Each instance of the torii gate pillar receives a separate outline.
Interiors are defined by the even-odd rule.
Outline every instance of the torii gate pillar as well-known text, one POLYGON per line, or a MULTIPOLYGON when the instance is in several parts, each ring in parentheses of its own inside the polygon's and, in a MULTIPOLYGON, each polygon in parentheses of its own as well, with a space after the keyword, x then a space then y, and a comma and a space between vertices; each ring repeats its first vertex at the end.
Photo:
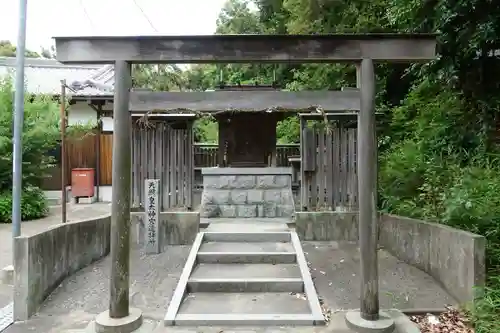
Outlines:
POLYGON ((362 59, 361 64, 357 66, 357 86, 360 90, 360 110, 358 118, 357 140, 358 150, 357 158, 358 178, 359 228, 360 270, 361 275, 360 298, 360 309, 356 311, 351 311, 346 314, 346 322, 350 328, 358 332, 367 332, 386 333, 393 332, 395 328, 394 320, 390 316, 379 310, 378 265, 377 249, 378 233, 377 188, 377 145, 375 111, 375 77, 373 59, 362 59))
POLYGON ((96 317, 95 328, 98 333, 116 332, 129 333, 139 328, 142 324, 142 312, 138 309, 129 307, 130 245, 130 210, 131 200, 130 196, 131 182, 131 125, 129 109, 130 93, 132 80, 131 75, 131 64, 125 61, 115 61, 115 82, 113 120, 113 127, 112 178, 111 231, 110 253, 111 259, 110 290, 110 300, 109 309, 96 317))

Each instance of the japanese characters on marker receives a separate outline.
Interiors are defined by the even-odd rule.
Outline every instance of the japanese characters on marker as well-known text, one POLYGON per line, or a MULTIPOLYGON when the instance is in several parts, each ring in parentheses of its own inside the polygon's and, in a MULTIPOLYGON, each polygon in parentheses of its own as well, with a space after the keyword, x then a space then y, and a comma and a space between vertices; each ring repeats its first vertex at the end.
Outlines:
POLYGON ((148 184, 147 212, 147 222, 148 244, 154 245, 156 242, 156 238, 157 210, 157 190, 158 192, 157 185, 155 181, 149 181, 148 184))

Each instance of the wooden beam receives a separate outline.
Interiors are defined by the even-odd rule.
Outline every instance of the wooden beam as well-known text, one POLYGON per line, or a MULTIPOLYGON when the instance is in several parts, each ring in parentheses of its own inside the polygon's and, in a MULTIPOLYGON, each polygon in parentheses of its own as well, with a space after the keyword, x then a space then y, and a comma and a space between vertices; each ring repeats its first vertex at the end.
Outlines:
POLYGON ((218 91, 214 92, 131 92, 130 112, 147 112, 155 110, 162 111, 176 111, 177 113, 181 110, 192 112, 218 112, 228 110, 256 112, 271 110, 308 111, 315 111, 319 107, 327 111, 358 111, 360 107, 360 96, 359 91, 303 91, 299 92, 281 91, 218 91))
POLYGON ((161 114, 155 113, 148 114, 146 113, 133 113, 132 112, 131 117, 136 118, 147 116, 148 119, 153 119, 174 120, 192 120, 198 117, 197 116, 196 114, 187 114, 171 113, 173 114, 167 113, 159 113, 161 114))
MULTIPOLYGON (((97 200, 99 203, 100 199, 100 188, 101 166, 101 145, 102 123, 102 106, 103 105, 99 104, 96 111, 97 115, 97 125, 96 148, 96 194, 97 200)), ((90 107, 94 108, 93 106, 90 107)))
POLYGON ((318 120, 320 121, 325 119, 325 115, 327 120, 336 120, 343 121, 352 120, 356 120, 358 116, 357 112, 345 112, 343 113, 327 113, 324 115, 320 113, 299 113, 299 117, 304 119, 307 120, 318 120))
POLYGON ((435 58, 436 35, 432 34, 330 34, 328 35, 217 35, 195 36, 121 36, 55 37, 57 60, 66 64, 111 64, 117 60, 135 63, 250 63, 254 62, 267 63, 301 63, 340 62, 358 62, 367 57, 375 61, 406 62, 427 61, 435 58))
MULTIPOLYGON (((353 125, 357 124, 359 113, 357 112, 339 112, 335 113, 326 113, 327 120, 332 121, 340 121, 346 123, 344 124, 349 124, 353 125)), ((307 121, 323 121, 326 117, 322 114, 318 113, 299 113, 299 117, 307 121)), ((375 114, 376 120, 383 120, 386 115, 380 112, 375 114)))

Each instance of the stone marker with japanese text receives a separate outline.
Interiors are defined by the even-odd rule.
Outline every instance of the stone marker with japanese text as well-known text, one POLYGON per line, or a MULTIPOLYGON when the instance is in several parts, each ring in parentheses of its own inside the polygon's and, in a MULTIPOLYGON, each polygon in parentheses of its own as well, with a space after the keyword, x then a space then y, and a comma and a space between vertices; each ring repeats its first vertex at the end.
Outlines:
POLYGON ((155 179, 145 179, 145 200, 146 198, 145 207, 145 243, 145 253, 160 253, 159 238, 159 180, 155 179))

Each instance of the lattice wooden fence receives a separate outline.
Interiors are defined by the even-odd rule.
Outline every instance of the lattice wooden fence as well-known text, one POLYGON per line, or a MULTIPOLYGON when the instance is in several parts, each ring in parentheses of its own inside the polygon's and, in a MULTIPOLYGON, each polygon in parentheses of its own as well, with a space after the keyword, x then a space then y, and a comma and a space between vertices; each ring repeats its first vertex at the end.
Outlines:
POLYGON ((325 129, 304 128, 302 134, 301 153, 301 209, 311 211, 322 209, 337 210, 357 210, 358 205, 357 172, 356 158, 357 150, 357 129, 337 127, 329 132, 325 129))
POLYGON ((159 200, 161 211, 179 207, 186 208, 192 208, 192 196, 194 180, 193 136, 192 123, 187 123, 185 127, 173 128, 165 121, 150 122, 147 127, 134 122, 132 134, 132 207, 145 207, 144 199, 144 179, 160 179, 159 200))

